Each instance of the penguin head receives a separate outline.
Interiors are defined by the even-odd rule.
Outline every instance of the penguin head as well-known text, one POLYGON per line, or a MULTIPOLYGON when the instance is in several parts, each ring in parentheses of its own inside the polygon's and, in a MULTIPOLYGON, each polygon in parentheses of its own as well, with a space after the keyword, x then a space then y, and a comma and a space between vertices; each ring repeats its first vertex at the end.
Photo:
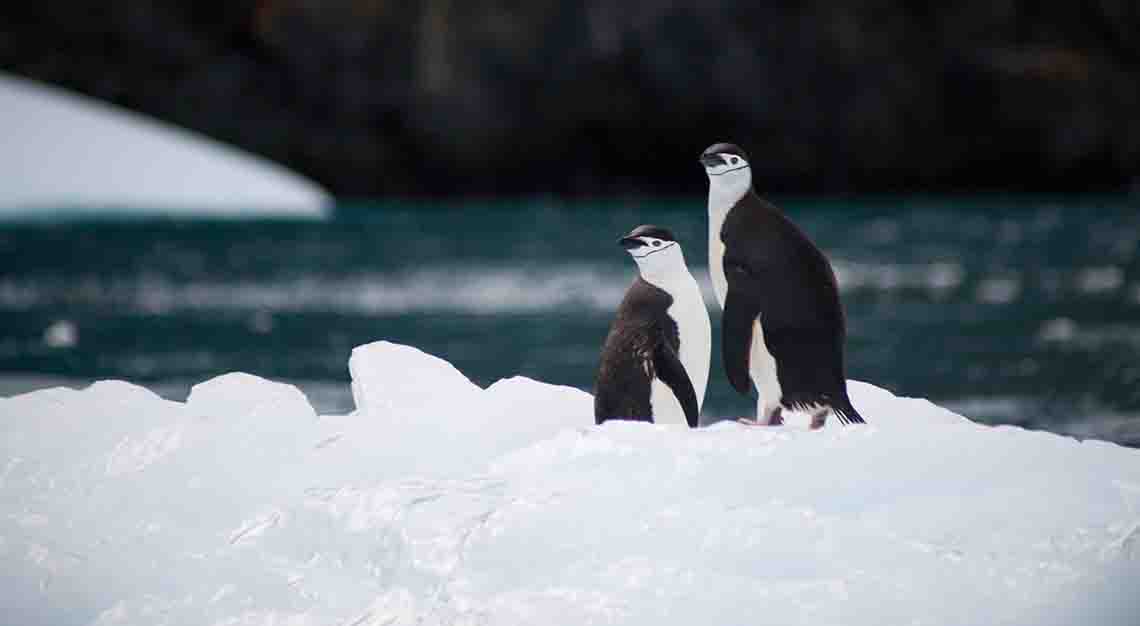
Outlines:
POLYGON ((643 275, 648 271, 654 274, 673 270, 686 268, 680 244, 668 229, 652 225, 641 225, 632 230, 629 234, 619 239, 618 243, 633 257, 643 275))
POLYGON ((733 203, 746 193, 752 186, 752 175, 748 156, 739 146, 729 143, 717 143, 710 146, 702 153, 700 160, 710 181, 710 193, 725 195, 728 202, 733 203))

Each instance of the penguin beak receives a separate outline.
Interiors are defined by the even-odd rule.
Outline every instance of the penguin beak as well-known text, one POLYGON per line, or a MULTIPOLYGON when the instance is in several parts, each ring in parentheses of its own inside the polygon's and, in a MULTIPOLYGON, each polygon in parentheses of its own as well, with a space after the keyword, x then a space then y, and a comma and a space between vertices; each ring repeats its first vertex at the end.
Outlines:
POLYGON ((635 237, 626 236, 619 239, 618 242, 625 250, 632 250, 646 245, 641 240, 635 237))
POLYGON ((723 165, 725 164, 725 159, 718 154, 713 153, 709 154, 703 154, 700 158, 700 162, 706 167, 713 167, 723 165))

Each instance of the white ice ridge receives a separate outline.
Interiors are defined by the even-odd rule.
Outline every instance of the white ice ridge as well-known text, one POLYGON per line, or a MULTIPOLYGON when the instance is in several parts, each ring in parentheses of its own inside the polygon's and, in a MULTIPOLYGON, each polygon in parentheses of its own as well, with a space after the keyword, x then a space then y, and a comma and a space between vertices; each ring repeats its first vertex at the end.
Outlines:
POLYGON ((514 377, 481 390, 447 362, 406 346, 381 342, 357 348, 349 361, 358 411, 345 416, 318 416, 297 388, 244 374, 224 375, 196 386, 186 403, 169 402, 126 382, 101 382, 81 391, 55 388, 0 401, 0 614, 6 624, 134 624, 349 624, 362 625, 527 624, 1133 624, 1140 613, 1140 451, 1008 427, 983 427, 923 400, 900 398, 868 384, 851 382, 854 402, 871 423, 867 427, 757 428, 725 422, 698 430, 622 422, 593 427, 591 397, 582 391, 514 377))
POLYGON ((323 216, 332 199, 314 183, 272 162, 192 132, 93 99, 0 72, 0 171, 0 215, 36 216, 46 209, 93 213, 106 210, 183 215, 228 216, 276 215, 307 217, 323 216))

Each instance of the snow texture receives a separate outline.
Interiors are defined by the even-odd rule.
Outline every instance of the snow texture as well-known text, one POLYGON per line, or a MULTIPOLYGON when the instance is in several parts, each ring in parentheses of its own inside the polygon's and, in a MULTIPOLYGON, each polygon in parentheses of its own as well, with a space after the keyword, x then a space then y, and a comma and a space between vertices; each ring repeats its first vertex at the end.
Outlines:
POLYGON ((1140 451, 1008 427, 983 427, 922 400, 900 398, 868 384, 851 382, 854 402, 871 423, 865 427, 749 427, 726 421, 702 429, 619 422, 592 426, 592 399, 582 391, 514 377, 481 390, 446 361, 409 347, 380 342, 355 349, 349 363, 358 411, 344 416, 318 416, 297 388, 244 374, 227 374, 195 386, 186 403, 169 402, 138 386, 108 380, 78 391, 59 387, 0 400, 0 613, 11 624, 303 625, 520 624, 1135 624, 1140 611, 1140 451))
POLYGON ((0 170, 0 215, 22 217, 42 215, 44 209, 64 209, 77 214, 106 212, 109 208, 132 213, 209 216, 272 216, 321 217, 332 199, 311 182, 277 164, 191 132, 89 98, 13 76, 0 74, 0 170))

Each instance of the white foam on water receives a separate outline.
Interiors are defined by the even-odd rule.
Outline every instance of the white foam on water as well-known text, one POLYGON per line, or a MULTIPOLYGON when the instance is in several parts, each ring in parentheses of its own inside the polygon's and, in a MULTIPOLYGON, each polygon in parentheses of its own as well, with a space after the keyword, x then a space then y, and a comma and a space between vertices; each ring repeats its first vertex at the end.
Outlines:
POLYGON ((330 312, 383 315, 416 312, 456 312, 480 314, 547 311, 561 308, 609 311, 616 307, 632 279, 633 269, 624 272, 586 265, 541 269, 438 267, 407 273, 354 275, 335 277, 310 276, 259 281, 218 281, 200 280, 176 283, 160 277, 91 279, 80 285, 10 279, 0 280, 0 309, 25 310, 66 302, 97 306, 112 306, 152 314, 162 314, 182 311, 225 310, 283 312, 330 312))
POLYGON ((945 262, 920 263, 910 264, 857 262, 836 258, 833 263, 840 289, 844 291, 855 291, 864 289, 889 291, 903 289, 912 289, 938 291, 956 288, 962 283, 965 277, 965 272, 961 266, 955 263, 945 262))
POLYGON ((1022 287, 1020 279, 1014 276, 998 276, 996 277, 988 277, 981 280, 977 287, 975 296, 979 302, 987 304, 1008 304, 1016 300, 1021 293, 1022 287))
POLYGON ((1140 346, 1140 328, 1128 324, 1116 323, 1094 325, 1086 323, 1079 324, 1068 318, 1056 318, 1043 323, 1037 334, 1038 341, 1061 344, 1067 344, 1087 350, 1094 350, 1107 345, 1117 345, 1140 346))
MULTIPOLYGON (((254 280, 225 280, 203 279, 177 282, 158 275, 114 277, 86 277, 79 283, 45 279, 27 280, 11 277, 0 280, 0 310, 25 310, 62 304, 123 308, 148 314, 163 314, 184 311, 223 310, 278 312, 331 312, 380 315, 420 312, 451 312, 485 314, 583 310, 609 312, 615 309, 635 276, 635 268, 582 264, 524 268, 493 265, 478 267, 440 265, 409 272, 367 273, 333 276, 312 275, 254 280)), ((843 291, 910 289, 945 290, 956 286, 962 281, 960 269, 953 265, 936 263, 922 266, 839 264, 840 287, 843 291)), ((710 306, 715 300, 706 267, 696 266, 692 269, 710 306)))
POLYGON ((1085 268, 1080 270, 1077 275, 1076 283, 1079 290, 1086 293, 1101 293, 1114 292, 1124 284, 1124 272, 1120 267, 1112 266, 1085 268))

